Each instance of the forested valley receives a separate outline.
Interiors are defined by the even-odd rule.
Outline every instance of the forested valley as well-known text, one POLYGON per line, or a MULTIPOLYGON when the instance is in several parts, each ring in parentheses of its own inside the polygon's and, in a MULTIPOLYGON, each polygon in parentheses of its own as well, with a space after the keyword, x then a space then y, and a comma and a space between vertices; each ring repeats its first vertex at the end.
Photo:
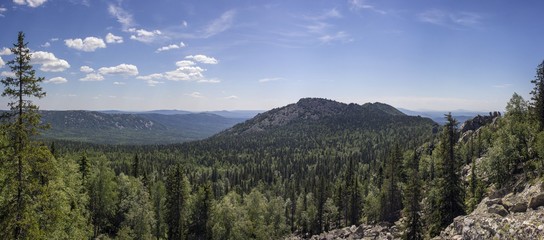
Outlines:
POLYGON ((481 127, 461 131, 460 124, 447 113, 445 125, 439 126, 430 119, 406 115, 386 104, 344 104, 330 100, 309 98, 287 106, 271 110, 208 139, 180 144, 132 146, 122 145, 104 145, 65 141, 36 140, 37 134, 48 126, 39 121, 38 108, 29 99, 46 97, 39 84, 43 79, 36 77, 29 62, 30 55, 22 33, 11 51, 17 57, 8 64, 16 76, 2 79, 5 88, 2 96, 12 99, 11 110, 3 114, 0 141, 0 239, 281 239, 291 236, 307 237, 334 229, 363 223, 374 224, 385 222, 398 225, 403 239, 427 239, 436 236, 458 216, 470 213, 482 199, 494 190, 509 186, 521 176, 528 181, 542 178, 544 170, 544 63, 538 66, 532 100, 526 100, 514 93, 503 114, 496 112, 488 116, 492 121, 481 127))

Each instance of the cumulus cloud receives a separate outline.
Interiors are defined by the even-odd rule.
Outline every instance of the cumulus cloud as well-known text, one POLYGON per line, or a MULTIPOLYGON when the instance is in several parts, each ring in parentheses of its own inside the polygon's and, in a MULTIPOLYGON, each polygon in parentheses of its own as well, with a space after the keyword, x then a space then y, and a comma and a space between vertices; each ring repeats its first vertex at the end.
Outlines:
POLYGON ((98 70, 99 73, 103 75, 109 74, 114 75, 131 75, 133 76, 138 75, 138 70, 136 66, 134 65, 128 64, 124 64, 124 63, 119 65, 111 67, 103 67, 99 69, 98 70))
POLYGON ((105 38, 106 39, 106 43, 123 43, 123 38, 121 36, 117 36, 111 33, 108 33, 105 38))
POLYGON ((96 49, 101 48, 106 48, 106 44, 104 42, 101 38, 93 37, 88 37, 84 39, 76 38, 78 39, 67 39, 65 40, 65 44, 67 47, 82 51, 89 52, 94 52, 96 49))
POLYGON ((0 56, 5 55, 10 55, 12 54, 10 49, 5 47, 3 47, 1 51, 0 49, 0 56))
POLYGON ((56 77, 52 78, 48 80, 44 81, 45 83, 60 84, 66 83, 69 81, 65 78, 61 77, 56 77))
POLYGON ((7 11, 7 9, 2 7, 0 7, 0 16, 3 17, 4 17, 3 13, 7 11))
POLYGON ((90 73, 86 75, 86 77, 80 79, 80 81, 100 81, 104 80, 104 77, 102 75, 95 73, 90 73))
POLYGON ((1 57, 0 58, 0 68, 2 68, 5 64, 5 63, 1 57))
POLYGON ((94 69, 88 66, 81 66, 80 69, 80 71, 86 73, 90 73, 94 71, 94 69))
POLYGON ((42 51, 38 51, 33 53, 32 54, 31 59, 32 63, 37 64, 41 64, 40 70, 44 71, 45 72, 60 72, 64 71, 71 66, 69 64, 66 60, 60 59, 59 59, 52 53, 42 51))
POLYGON ((161 47, 156 50, 156 52, 168 51, 169 50, 178 49, 182 48, 186 46, 183 42, 180 42, 180 44, 173 44, 166 46, 161 47))
POLYGON ((120 7, 113 4, 109 4, 108 8, 108 12, 109 12, 111 16, 115 17, 117 20, 122 26, 123 30, 125 30, 134 25, 134 23, 132 15, 120 7))
POLYGON ((187 59, 191 59, 197 62, 203 63, 206 64, 217 64, 218 62, 218 60, 212 57, 210 57, 203 55, 192 55, 184 57, 187 59))
POLYGON ((40 46, 46 48, 47 48, 51 46, 52 45, 48 42, 45 42, 45 43, 40 46))
POLYGON ((34 8, 39 6, 48 1, 46 0, 13 0, 14 3, 21 5, 26 5, 34 8))
POLYGON ((176 66, 181 67, 186 67, 195 65, 196 64, 192 61, 187 60, 184 60, 176 62, 176 66))
POLYGON ((148 86, 153 87, 154 87, 158 84, 164 83, 164 82, 153 80, 149 79, 151 80, 146 80, 148 86))
POLYGON ((160 35, 162 35, 162 32, 158 30, 149 31, 144 29, 141 29, 131 28, 127 31, 132 33, 134 34, 130 36, 130 39, 138 41, 147 43, 152 42, 160 35))

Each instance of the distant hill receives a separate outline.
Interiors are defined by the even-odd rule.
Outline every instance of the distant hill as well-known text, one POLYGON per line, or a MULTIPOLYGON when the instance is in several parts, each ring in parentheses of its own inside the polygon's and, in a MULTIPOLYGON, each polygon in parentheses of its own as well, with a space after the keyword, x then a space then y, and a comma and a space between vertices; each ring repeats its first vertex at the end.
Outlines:
POLYGON ((381 103, 367 103, 362 105, 354 104, 346 104, 331 100, 318 98, 303 98, 296 103, 262 113, 248 120, 222 132, 217 136, 233 136, 264 132, 272 132, 283 131, 293 133, 304 131, 307 133, 314 131, 324 131, 328 132, 365 129, 379 131, 394 125, 408 126, 412 124, 415 127, 424 125, 430 129, 436 124, 432 120, 428 118, 409 116, 389 105, 381 103))
MULTIPOLYGON (((434 121, 442 125, 446 122, 444 115, 448 113, 448 111, 416 111, 400 108, 398 109, 407 115, 414 116, 420 116, 430 118, 434 121)), ((449 111, 456 120, 460 123, 464 123, 464 122, 473 118, 479 115, 485 116, 490 114, 487 112, 469 111, 463 110, 457 110, 455 111, 449 111)))
POLYGON ((159 144, 176 143, 204 139, 245 120, 244 118, 226 118, 219 115, 204 113, 170 114, 162 112, 162 114, 154 113, 130 113, 111 111, 111 113, 87 111, 42 111, 42 122, 51 124, 51 128, 43 132, 43 137, 47 139, 57 139, 79 141, 95 143, 120 144, 159 144))

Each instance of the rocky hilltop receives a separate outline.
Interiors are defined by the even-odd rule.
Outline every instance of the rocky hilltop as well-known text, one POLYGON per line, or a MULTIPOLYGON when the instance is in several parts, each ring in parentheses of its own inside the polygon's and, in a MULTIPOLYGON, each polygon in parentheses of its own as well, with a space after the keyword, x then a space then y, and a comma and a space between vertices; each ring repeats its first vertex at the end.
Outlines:
POLYGON ((395 108, 389 105, 377 102, 375 103, 366 103, 362 105, 352 103, 348 104, 326 99, 318 98, 303 98, 297 102, 280 108, 276 108, 260 114, 249 120, 223 132, 222 135, 241 135, 248 134, 281 128, 289 125, 298 124, 304 125, 313 124, 336 125, 339 123, 344 123, 349 122, 349 125, 367 126, 370 125, 382 125, 396 121, 403 121, 401 122, 413 121, 424 122, 430 125, 435 123, 427 118, 408 116, 395 108))
POLYGON ((541 181, 535 184, 527 184, 520 193, 513 192, 503 195, 504 191, 498 191, 483 200, 473 212, 468 215, 455 218, 453 223, 446 228, 440 235, 433 239, 536 239, 542 239, 544 236, 544 182, 541 181))

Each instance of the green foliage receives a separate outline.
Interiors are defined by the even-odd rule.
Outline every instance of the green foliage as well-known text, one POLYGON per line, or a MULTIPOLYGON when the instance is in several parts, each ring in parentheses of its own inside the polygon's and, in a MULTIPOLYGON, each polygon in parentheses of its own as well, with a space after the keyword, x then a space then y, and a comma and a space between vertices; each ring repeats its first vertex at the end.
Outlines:
POLYGON ((186 239, 188 232, 188 222, 190 211, 188 207, 190 198, 189 191, 189 183, 187 179, 183 174, 183 171, 181 165, 174 165, 169 171, 166 184, 166 220, 168 227, 168 239, 186 239))
POLYGON ((403 239, 410 240, 416 240, 423 239, 422 221, 420 214, 421 208, 420 203, 422 194, 421 189, 422 184, 419 175, 419 158, 418 153, 414 151, 413 155, 404 167, 407 171, 407 182, 404 189, 404 200, 403 198, 404 206, 403 212, 404 220, 403 230, 404 229, 403 239))
POLYGON ((531 100, 533 101, 531 104, 531 108, 533 116, 535 117, 539 126, 540 131, 544 129, 544 61, 538 65, 535 78, 531 81, 535 86, 531 92, 532 96, 531 100))

